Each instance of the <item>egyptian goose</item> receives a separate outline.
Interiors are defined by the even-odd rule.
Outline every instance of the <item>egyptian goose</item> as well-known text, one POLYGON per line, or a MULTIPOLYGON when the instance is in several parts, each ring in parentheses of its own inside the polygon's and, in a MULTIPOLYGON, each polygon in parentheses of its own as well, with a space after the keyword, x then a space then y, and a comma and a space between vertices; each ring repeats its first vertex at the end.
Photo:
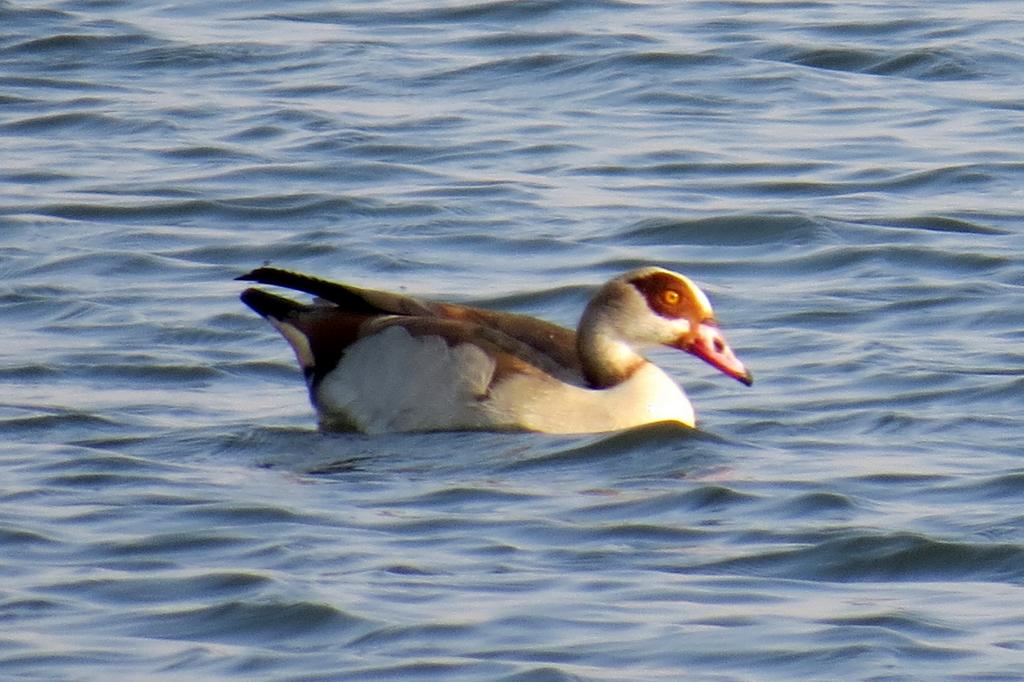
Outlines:
POLYGON ((413 298, 399 294, 358 288, 272 267, 261 267, 237 279, 300 291, 317 297, 312 304, 299 303, 256 288, 245 289, 240 299, 277 329, 294 350, 322 428, 372 433, 414 431, 475 430, 528 430, 552 433, 582 433, 612 431, 659 421, 673 421, 694 426, 694 410, 682 389, 667 374, 639 354, 642 348, 660 344, 689 352, 749 387, 753 378, 724 341, 707 297, 688 277, 657 267, 639 268, 613 279, 599 289, 583 313, 577 332, 527 316, 413 298))

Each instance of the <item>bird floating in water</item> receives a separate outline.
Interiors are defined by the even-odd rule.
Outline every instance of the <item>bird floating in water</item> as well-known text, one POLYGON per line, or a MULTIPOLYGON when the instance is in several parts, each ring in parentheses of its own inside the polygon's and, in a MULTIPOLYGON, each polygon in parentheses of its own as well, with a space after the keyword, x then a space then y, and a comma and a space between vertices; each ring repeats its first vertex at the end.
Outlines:
POLYGON ((252 287, 240 294, 244 303, 270 322, 291 346, 302 369, 322 428, 370 433, 471 430, 523 430, 562 434, 607 432, 665 420, 695 426, 694 411, 684 391, 671 377, 640 354, 645 347, 661 345, 686 351, 748 386, 752 384, 751 374, 726 343, 706 295, 688 277, 657 267, 639 268, 611 280, 598 290, 584 310, 576 332, 529 316, 420 299, 400 294, 359 288, 277 268, 260 267, 236 279, 300 291, 317 297, 312 304, 301 303, 252 287))

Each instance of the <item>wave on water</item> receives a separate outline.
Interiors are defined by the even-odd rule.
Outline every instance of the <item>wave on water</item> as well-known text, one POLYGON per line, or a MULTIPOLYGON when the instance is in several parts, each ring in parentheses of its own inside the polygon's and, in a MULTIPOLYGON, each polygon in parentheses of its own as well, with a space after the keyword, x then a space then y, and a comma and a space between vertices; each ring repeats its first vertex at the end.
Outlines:
POLYGON ((1017 612, 1024 575, 1020 425, 1023 253, 1019 7, 1007 1, 906 7, 866 3, 402 2, 354 4, 68 2, 39 8, 0 0, 0 316, 0 467, 0 668, 8 675, 45 679, 237 679, 656 680, 930 679, 1019 679, 1024 623, 1017 612), (651 357, 685 387, 698 413, 699 431, 661 423, 621 433, 560 437, 523 433, 348 434, 319 432, 300 370, 274 330, 240 304, 237 276, 265 262, 363 286, 503 309, 573 325, 599 283, 638 265, 659 264, 688 274, 708 292, 723 330, 758 380, 748 391, 683 352, 651 349, 651 357))

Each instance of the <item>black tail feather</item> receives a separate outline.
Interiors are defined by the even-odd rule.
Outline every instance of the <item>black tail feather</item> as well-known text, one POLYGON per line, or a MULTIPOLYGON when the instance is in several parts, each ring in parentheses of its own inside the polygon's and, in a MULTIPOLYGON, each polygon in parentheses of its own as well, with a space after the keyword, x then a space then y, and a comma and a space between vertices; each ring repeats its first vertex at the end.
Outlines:
POLYGON ((248 288, 240 294, 241 301, 264 318, 270 317, 279 320, 287 320, 290 316, 310 309, 307 305, 254 288, 248 288))
POLYGON ((340 284, 303 274, 272 267, 260 267, 235 279, 249 281, 296 290, 313 295, 333 303, 350 312, 357 313, 372 314, 382 312, 380 308, 369 303, 356 289, 340 284))

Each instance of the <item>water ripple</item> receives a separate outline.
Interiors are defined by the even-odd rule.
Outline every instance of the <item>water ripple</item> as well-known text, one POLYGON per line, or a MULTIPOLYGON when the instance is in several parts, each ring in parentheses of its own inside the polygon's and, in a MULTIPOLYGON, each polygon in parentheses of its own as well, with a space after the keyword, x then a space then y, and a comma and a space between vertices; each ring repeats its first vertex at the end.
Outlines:
POLYGON ((0 2, 0 139, 0 306, 6 329, 0 349, 0 576, 0 666, 8 676, 42 679, 155 679, 748 680, 925 678, 1018 679, 1024 640, 1020 614, 1022 547, 1020 416, 1023 266, 1019 8, 1004 0, 910 11, 906 7, 848 3, 402 2, 377 6, 268 3, 137 5, 70 0, 51 10, 0 2), (699 414, 699 431, 661 423, 621 433, 566 437, 516 433, 400 434, 378 437, 320 432, 292 354, 274 330, 239 304, 236 276, 265 261, 362 285, 479 304, 574 324, 597 284, 629 268, 656 263, 688 273, 708 292, 725 333, 758 379, 749 390, 678 350, 651 350, 651 356, 685 387, 699 414))
POLYGON ((1020 582, 1024 575, 1020 568, 1024 550, 1019 545, 986 543, 949 542, 910 534, 872 535, 860 534, 824 540, 811 547, 753 555, 704 566, 703 570, 716 569, 805 580, 844 581, 937 581, 1020 582))

